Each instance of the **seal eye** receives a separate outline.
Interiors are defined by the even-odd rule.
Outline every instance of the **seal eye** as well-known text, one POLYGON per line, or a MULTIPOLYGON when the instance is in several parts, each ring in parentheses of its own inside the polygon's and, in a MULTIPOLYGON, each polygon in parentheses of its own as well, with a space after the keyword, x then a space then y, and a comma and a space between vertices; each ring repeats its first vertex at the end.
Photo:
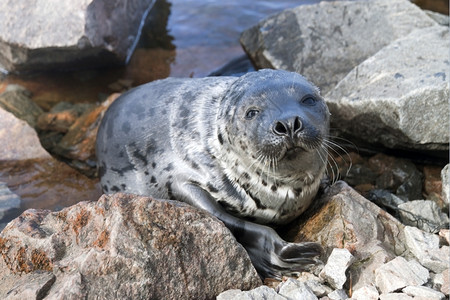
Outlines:
POLYGON ((245 118, 249 120, 250 120, 256 117, 256 115, 258 115, 260 111, 256 109, 249 109, 246 113, 245 118))
POLYGON ((316 99, 310 96, 308 96, 306 97, 300 101, 304 104, 309 105, 311 106, 316 104, 316 99))

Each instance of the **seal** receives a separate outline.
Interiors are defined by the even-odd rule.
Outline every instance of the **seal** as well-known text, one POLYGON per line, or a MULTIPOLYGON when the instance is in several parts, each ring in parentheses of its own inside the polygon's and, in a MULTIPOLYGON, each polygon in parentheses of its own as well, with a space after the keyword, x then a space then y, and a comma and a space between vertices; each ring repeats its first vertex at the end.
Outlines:
POLYGON ((329 111, 317 88, 299 74, 285 71, 261 70, 238 77, 210 77, 199 79, 183 79, 171 78, 149 83, 131 90, 119 97, 107 110, 98 131, 96 149, 102 187, 105 193, 123 192, 181 201, 207 211, 221 220, 230 230, 247 251, 255 267, 262 277, 279 278, 302 270, 315 262, 315 257, 321 253, 321 247, 313 242, 290 243, 283 240, 270 225, 286 224, 304 212, 314 199, 326 169, 327 159, 326 139, 329 132, 329 111))

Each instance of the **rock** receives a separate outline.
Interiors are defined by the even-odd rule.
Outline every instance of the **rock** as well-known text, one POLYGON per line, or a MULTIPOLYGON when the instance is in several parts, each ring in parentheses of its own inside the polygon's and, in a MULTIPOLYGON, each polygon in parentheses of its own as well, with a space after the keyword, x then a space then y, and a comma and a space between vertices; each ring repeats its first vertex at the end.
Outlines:
POLYGON ((368 160, 369 167, 378 175, 376 179, 376 189, 385 189, 395 193, 397 197, 401 198, 404 201, 422 199, 422 174, 412 162, 405 159, 400 159, 392 156, 388 156, 380 153, 373 156, 368 160))
POLYGON ((317 85, 324 94, 329 91, 357 65, 397 38, 405 36, 416 28, 422 28, 437 24, 416 6, 405 0, 379 0, 377 1, 363 2, 353 1, 323 2, 313 5, 304 5, 291 9, 286 10, 262 21, 255 26, 243 32, 240 41, 244 49, 258 68, 270 68, 294 71, 302 74, 317 85))
POLYGON ((403 203, 398 206, 399 210, 400 217, 403 223, 407 225, 415 226, 427 232, 434 233, 438 233, 440 229, 448 227, 449 221, 449 217, 439 209, 438 205, 434 201, 426 200, 417 200, 403 203))
POLYGON ((21 200, 19 196, 10 191, 6 183, 2 182, 0 182, 0 231, 3 229, 6 224, 4 224, 6 220, 2 219, 8 214, 8 212, 12 210, 17 209, 20 207, 21 200))
POLYGON ((336 183, 327 190, 303 216, 288 234, 287 239, 295 241, 317 241, 321 243, 325 250, 324 258, 328 256, 333 248, 346 248, 354 255, 355 261, 349 269, 353 289, 357 289, 375 282, 374 271, 383 264, 406 251, 406 247, 404 243, 404 225, 374 204, 360 195, 346 184, 341 181, 336 183))
POLYGON ((441 173, 442 169, 437 166, 426 166, 423 168, 424 180, 424 191, 427 200, 431 200, 436 202, 441 209, 447 206, 442 196, 442 184, 441 173))
POLYGON ((331 126, 337 126, 343 133, 372 144, 381 144, 389 148, 395 148, 432 151, 439 150, 448 151, 449 137, 448 127, 441 125, 449 123, 449 109, 448 104, 449 90, 446 78, 450 75, 447 58, 449 44, 448 27, 434 26, 414 31, 408 35, 393 42, 356 67, 329 93, 324 95, 333 118, 331 126), (424 101, 428 104, 423 106, 424 101))
POLYGON ((229 290, 223 292, 217 296, 216 300, 259 300, 261 299, 286 300, 287 298, 277 294, 276 291, 266 286, 261 286, 249 291, 242 291, 237 289, 229 290))
POLYGON ((60 68, 74 68, 102 66, 126 62, 132 54, 137 42, 143 22, 153 5, 154 0, 134 0, 123 3, 119 0, 109 1, 102 0, 74 1, 56 1, 51 4, 44 2, 35 2, 28 0, 7 0, 0 3, 0 26, 2 30, 0 34, 0 63, 6 70, 15 72, 44 70, 60 68))
POLYGON ((408 248, 423 266, 436 273, 439 273, 449 268, 449 247, 445 246, 440 249, 439 246, 439 239, 438 235, 425 232, 415 227, 405 226, 405 238, 408 248))
POLYGON ((328 294, 329 299, 334 300, 344 300, 348 299, 348 297, 346 293, 343 289, 338 289, 328 294))
MULTIPOLYGON (((35 131, 24 121, 18 119, 13 115, 0 108, 0 151, 0 181, 5 182, 11 191, 16 194, 22 199, 21 210, 33 207, 54 209, 73 204, 83 200, 96 200, 102 194, 97 180, 92 180, 80 174, 65 164, 54 159, 42 147, 35 131)), ((21 212, 18 211, 14 218, 21 212)))
POLYGON ((341 249, 335 248, 330 255, 326 264, 322 271, 320 272, 319 277, 323 279, 329 283, 333 288, 338 289, 342 289, 347 279, 345 272, 354 260, 353 255, 346 249, 341 249))
POLYGON ((446 15, 432 11, 426 10, 424 10, 427 15, 439 24, 445 26, 449 26, 449 19, 448 15, 446 15))
POLYGON ((301 282, 302 282, 307 285, 312 292, 313 292, 315 296, 320 297, 321 297, 325 296, 333 291, 331 288, 323 284, 323 280, 311 273, 306 272, 302 272, 298 278, 296 279, 301 282))
POLYGON ((425 283, 429 278, 429 272, 415 261, 407 261, 402 257, 399 256, 375 270, 375 282, 378 289, 383 293, 390 293, 411 285, 414 286, 419 286, 425 283))
POLYGON ((442 183, 442 195, 445 205, 446 208, 448 208, 450 203, 450 171, 449 164, 448 164, 442 169, 441 173, 442 183))
POLYGON ((439 292, 427 287, 423 286, 409 286, 402 289, 404 293, 415 298, 418 298, 430 300, 441 300, 445 298, 445 296, 443 293, 439 292))
POLYGON ((311 300, 315 300, 319 299, 316 296, 306 284, 298 281, 292 278, 288 278, 287 280, 283 282, 279 285, 279 289, 278 291, 279 295, 286 297, 288 299, 298 299, 311 300))
POLYGON ((439 233, 439 236, 444 240, 446 245, 450 245, 450 230, 448 229, 441 229, 439 233))
POLYGON ((367 285, 356 290, 352 293, 352 295, 351 299, 358 300, 378 300, 379 296, 379 294, 375 286, 371 285, 367 285))
POLYGON ((389 208, 394 210, 397 211, 397 207, 401 204, 406 202, 394 194, 393 194, 386 190, 378 189, 374 189, 369 192, 368 199, 373 202, 379 206, 383 208, 389 208))
POLYGON ((37 119, 39 115, 43 113, 43 110, 35 103, 31 99, 31 92, 21 86, 17 85, 8 85, 5 91, 0 94, 0 107, 16 116, 16 117, 25 121, 32 127, 35 128, 37 119))
POLYGON ((413 300, 414 298, 407 295, 408 294, 400 293, 388 293, 386 294, 381 294, 380 296, 380 300, 413 300))
POLYGON ((67 133, 57 145, 52 150, 57 154, 71 160, 73 166, 89 175, 93 172, 96 165, 95 143, 96 139, 97 131, 104 113, 111 103, 121 95, 116 93, 108 97, 100 106, 87 110, 69 129, 67 133))
POLYGON ((449 280, 450 274, 450 269, 448 269, 442 272, 442 283, 440 291, 446 295, 448 297, 450 293, 450 278, 449 280))
POLYGON ((117 299, 125 298, 142 299, 179 299, 212 298, 225 290, 233 288, 250 289, 260 285, 261 281, 245 250, 222 223, 207 213, 196 209, 180 202, 159 200, 126 194, 103 195, 97 202, 82 202, 54 213, 47 210, 27 210, 18 218, 9 223, 0 235, 0 260, 3 264, 0 274, 0 299, 15 286, 3 284, 10 276, 24 279, 47 271, 57 278, 48 284, 47 293, 49 299, 59 299, 68 295, 75 299, 86 298, 117 299))

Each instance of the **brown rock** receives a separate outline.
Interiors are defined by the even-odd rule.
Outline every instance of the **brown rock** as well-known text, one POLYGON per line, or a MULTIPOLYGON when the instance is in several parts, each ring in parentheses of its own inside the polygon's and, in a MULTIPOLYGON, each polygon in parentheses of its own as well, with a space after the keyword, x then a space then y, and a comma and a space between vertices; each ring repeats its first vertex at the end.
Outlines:
POLYGON ((424 180, 424 190, 426 197, 426 199, 435 201, 441 209, 445 207, 445 202, 442 196, 442 189, 441 168, 436 166, 426 166, 423 168, 424 180))
POLYGON ((101 196, 98 202, 83 202, 58 212, 28 210, 9 224, 0 235, 0 298, 5 297, 8 291, 13 290, 20 294, 24 288, 12 282, 11 278, 23 284, 41 274, 47 274, 33 285, 29 283, 27 291, 29 295, 45 289, 50 299, 59 299, 70 294, 73 298, 130 299, 211 299, 224 290, 234 288, 248 290, 262 284, 244 249, 220 221, 206 213, 179 202, 156 200, 150 198, 123 194, 101 196))
POLYGON ((65 133, 69 130, 70 126, 75 122, 78 116, 76 112, 68 110, 69 111, 65 111, 56 113, 50 113, 52 112, 41 114, 38 118, 37 122, 37 126, 40 130, 44 130, 55 131, 65 133))
POLYGON ((308 240, 320 242, 325 249, 325 258, 329 255, 333 248, 347 248, 355 257, 355 261, 350 268, 350 275, 354 290, 374 282, 374 270, 381 265, 407 250, 404 243, 404 226, 393 217, 368 200, 363 197, 345 183, 340 181, 328 189, 322 197, 318 199, 315 205, 305 216, 301 217, 297 228, 289 233, 295 236, 294 241, 308 240))
POLYGON ((69 129, 67 133, 54 149, 55 153, 69 159, 83 162, 87 162, 88 165, 95 165, 95 143, 98 127, 99 126, 104 113, 109 106, 120 94, 113 94, 99 106, 86 111, 69 129))

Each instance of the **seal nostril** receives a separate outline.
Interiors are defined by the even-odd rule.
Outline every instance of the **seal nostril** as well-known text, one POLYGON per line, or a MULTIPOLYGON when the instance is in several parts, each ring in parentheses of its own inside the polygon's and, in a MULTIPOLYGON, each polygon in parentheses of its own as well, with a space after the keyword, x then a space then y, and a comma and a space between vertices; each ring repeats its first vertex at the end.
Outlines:
POLYGON ((280 121, 276 122, 276 123, 274 127, 274 132, 279 135, 287 135, 288 133, 288 129, 286 125, 282 122, 280 121))
POLYGON ((298 131, 302 130, 302 122, 301 122, 299 117, 296 117, 294 121, 293 128, 293 132, 296 133, 298 131))

